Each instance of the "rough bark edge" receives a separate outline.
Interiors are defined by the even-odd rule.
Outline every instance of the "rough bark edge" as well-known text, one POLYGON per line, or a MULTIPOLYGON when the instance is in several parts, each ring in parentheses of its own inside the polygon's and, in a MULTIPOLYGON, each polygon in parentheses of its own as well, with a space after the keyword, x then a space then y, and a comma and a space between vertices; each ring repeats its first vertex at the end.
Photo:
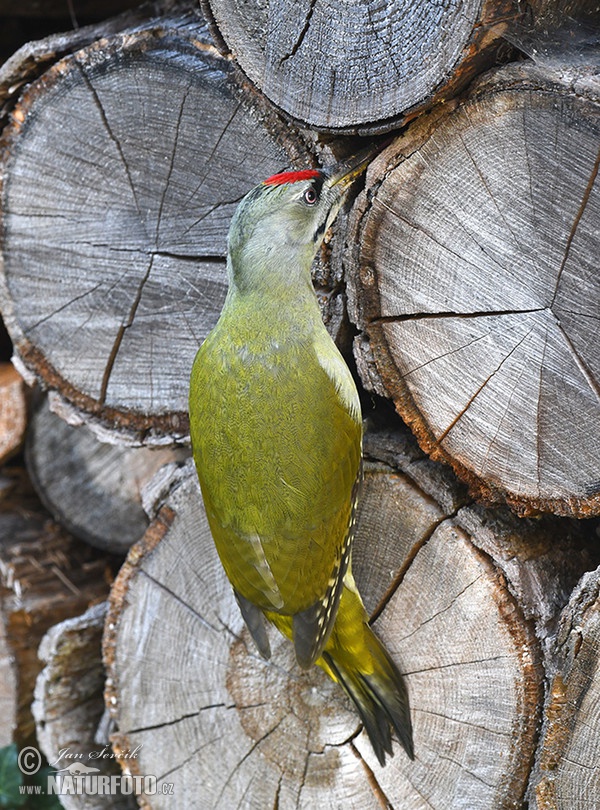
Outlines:
POLYGON ((544 721, 536 766, 537 782, 531 785, 531 790, 539 810, 555 810, 559 807, 555 781, 557 772, 579 716, 579 709, 591 683, 586 687, 579 680, 572 684, 570 676, 580 656, 597 664, 597 649, 583 643, 587 632, 586 624, 594 614, 598 614, 600 606, 600 594, 598 588, 597 572, 589 572, 581 579, 564 611, 556 642, 558 670, 550 682, 544 710, 544 721))
MULTIPOLYGON (((44 389, 54 392, 65 404, 65 411, 81 412, 81 423, 85 414, 91 417, 90 427, 100 433, 105 428, 122 432, 126 441, 143 444, 165 444, 165 437, 171 437, 172 443, 186 442, 189 431, 189 420, 187 412, 176 411, 144 414, 132 408, 108 406, 98 398, 82 392, 62 375, 24 333, 15 315, 12 298, 8 290, 4 269, 3 246, 5 238, 4 220, 0 207, 0 289, 5 302, 3 320, 12 340, 15 353, 13 360, 28 383, 38 380, 44 389)), ((104 59, 115 53, 141 52, 152 49, 158 42, 172 42, 176 47, 182 43, 219 64, 226 78, 230 91, 250 109, 248 93, 256 94, 251 85, 237 83, 229 64, 230 60, 222 57, 208 39, 198 38, 199 31, 185 31, 185 20, 179 19, 183 26, 159 20, 85 44, 83 48, 69 53, 53 64, 34 82, 26 87, 16 104, 9 123, 0 136, 0 200, 3 195, 4 178, 10 173, 11 148, 18 140, 29 115, 39 96, 60 81, 64 72, 70 69, 71 61, 84 53, 87 60, 104 59)), ((318 165, 308 134, 292 130, 267 100, 260 99, 252 108, 260 119, 266 131, 284 151, 291 163, 309 162, 314 166, 318 165)), ((199 17, 195 19, 195 27, 203 25, 199 17)), ((62 415, 60 406, 52 409, 62 415)), ((77 423, 77 417, 68 420, 77 423)))
POLYGON ((360 251, 373 198, 386 176, 426 143, 441 122, 450 118, 458 108, 494 94, 509 92, 518 93, 530 91, 551 95, 560 92, 591 103, 600 103, 600 67, 594 66, 569 68, 549 80, 547 72, 529 62, 496 69, 481 77, 469 92, 425 116, 374 160, 367 175, 367 189, 358 198, 349 219, 345 268, 352 267, 359 275, 359 280, 348 285, 353 289, 349 309, 351 319, 362 332, 360 351, 367 361, 357 364, 367 372, 366 386, 391 398, 398 413, 414 434, 421 448, 433 459, 450 465, 460 479, 467 484, 472 497, 489 506, 505 503, 521 518, 550 512, 559 516, 585 518, 600 515, 600 490, 587 496, 573 496, 569 498, 537 498, 518 495, 501 486, 483 480, 468 467, 449 453, 440 445, 419 411, 409 390, 398 375, 385 334, 385 323, 394 321, 395 317, 381 317, 381 301, 376 270, 369 256, 363 257, 360 251), (382 384, 381 388, 372 380, 375 369, 382 384))
MULTIPOLYGON (((121 615, 128 607, 128 591, 132 578, 138 574, 146 557, 153 551, 163 538, 175 520, 176 514, 172 508, 163 506, 141 540, 132 547, 124 564, 115 580, 110 594, 102 644, 102 656, 107 675, 104 696, 106 706, 118 727, 119 715, 119 680, 115 665, 117 639, 121 615)), ((130 749, 127 735, 117 731, 111 738, 112 747, 120 767, 129 771, 135 775, 141 775, 138 761, 121 756, 130 749)))
POLYGON ((471 37, 465 42, 462 50, 453 65, 448 66, 449 81, 442 80, 432 90, 429 97, 392 116, 372 122, 362 122, 357 124, 337 127, 319 125, 307 120, 299 119, 269 99, 249 78, 235 59, 235 55, 224 39, 215 20, 209 0, 199 0, 200 7, 207 22, 209 31, 217 47, 223 56, 232 62, 238 82, 251 86, 255 95, 260 95, 286 119, 296 127, 307 128, 325 135, 352 135, 363 136, 384 134, 407 124, 418 116, 459 93, 479 74, 501 61, 507 61, 513 48, 504 37, 510 23, 521 16, 513 0, 502 0, 501 9, 496 9, 495 0, 483 0, 478 22, 473 25, 471 37))

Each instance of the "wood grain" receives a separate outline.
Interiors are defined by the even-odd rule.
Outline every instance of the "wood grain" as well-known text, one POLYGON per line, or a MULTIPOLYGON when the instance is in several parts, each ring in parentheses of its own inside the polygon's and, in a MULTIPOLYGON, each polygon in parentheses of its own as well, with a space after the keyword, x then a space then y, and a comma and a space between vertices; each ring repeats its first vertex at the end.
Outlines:
POLYGON ((242 195, 260 180, 296 160, 307 160, 307 152, 273 115, 250 108, 233 83, 228 63, 216 54, 198 17, 102 40, 58 62, 25 91, 5 132, 2 194, 2 310, 15 347, 25 364, 78 408, 150 441, 154 433, 182 436, 187 430, 187 381, 195 350, 217 319, 226 292, 225 255, 229 219, 242 195))
MULTIPOLYGON (((193 472, 182 476, 141 543, 134 547, 113 588, 104 646, 108 670, 107 703, 119 727, 113 743, 117 751, 143 743, 139 771, 158 773, 163 782, 173 782, 183 807, 193 807, 199 796, 206 806, 325 807, 378 808, 382 806, 448 809, 448 796, 464 796, 471 807, 519 807, 533 758, 536 722, 541 708, 540 652, 531 630, 490 557, 474 546, 468 533, 405 476, 379 463, 368 467, 355 550, 355 576, 377 618, 374 626, 407 676, 415 728, 416 761, 412 763, 398 751, 386 768, 380 767, 350 706, 341 693, 320 671, 299 672, 289 644, 271 632, 272 660, 261 659, 245 629, 214 550, 193 472)), ((166 799, 145 796, 148 808, 167 807, 166 799)))
POLYGON ((213 28, 223 40, 223 48, 232 54, 244 73, 274 103, 296 120, 318 129, 373 132, 390 130, 406 111, 432 103, 432 96, 446 97, 468 81, 476 70, 492 65, 506 20, 516 15, 516 8, 503 0, 465 1, 446 0, 435 4, 405 2, 397 0, 384 4, 371 0, 361 3, 276 0, 258 4, 241 4, 232 0, 204 0, 203 9, 214 18, 213 28))
POLYGON ((599 150, 600 108, 588 75, 579 91, 539 69, 525 66, 505 69, 481 84, 453 113, 423 122, 381 157, 370 178, 371 184, 386 179, 357 204, 349 254, 349 295, 353 318, 366 335, 382 387, 417 434, 424 449, 448 463, 488 500, 505 499, 522 514, 538 510, 585 516, 600 511, 600 446, 597 426, 600 415, 600 332, 598 328, 597 220, 600 214, 599 150))

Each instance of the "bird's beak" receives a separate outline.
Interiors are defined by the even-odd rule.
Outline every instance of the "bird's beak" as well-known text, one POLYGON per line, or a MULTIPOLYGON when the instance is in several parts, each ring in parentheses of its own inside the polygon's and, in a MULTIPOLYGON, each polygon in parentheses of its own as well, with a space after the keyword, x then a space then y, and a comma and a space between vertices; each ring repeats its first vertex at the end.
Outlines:
POLYGON ((325 185, 328 188, 334 188, 342 197, 347 190, 358 176, 364 172, 369 164, 379 152, 389 144, 389 140, 382 144, 372 145, 364 149, 347 159, 324 170, 326 174, 325 185))

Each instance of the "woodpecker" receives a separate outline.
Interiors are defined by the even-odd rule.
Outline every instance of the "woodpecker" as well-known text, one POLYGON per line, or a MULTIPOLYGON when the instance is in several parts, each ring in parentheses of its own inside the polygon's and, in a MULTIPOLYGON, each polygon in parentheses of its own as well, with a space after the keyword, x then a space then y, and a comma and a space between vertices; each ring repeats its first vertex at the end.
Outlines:
POLYGON ((365 169, 375 150, 371 149, 327 170, 308 169, 275 174, 250 191, 237 207, 229 230, 227 265, 229 287, 219 320, 197 352, 191 375, 189 405, 192 448, 207 516, 216 548, 243 617, 261 655, 271 656, 266 622, 270 622, 294 643, 296 659, 301 668, 319 665, 353 700, 380 764, 392 753, 392 728, 411 760, 413 756, 412 728, 406 686, 396 664, 372 630, 350 568, 355 509, 361 480, 362 440, 361 406, 354 379, 323 323, 311 278, 312 261, 355 178, 365 169))

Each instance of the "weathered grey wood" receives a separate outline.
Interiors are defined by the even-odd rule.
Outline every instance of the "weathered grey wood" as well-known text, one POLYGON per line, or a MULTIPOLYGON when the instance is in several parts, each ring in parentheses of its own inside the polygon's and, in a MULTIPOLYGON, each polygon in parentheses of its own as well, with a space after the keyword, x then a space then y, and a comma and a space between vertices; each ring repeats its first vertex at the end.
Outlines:
POLYGON ((140 539, 148 525, 148 518, 142 503, 142 490, 161 466, 183 460, 189 456, 189 450, 182 449, 130 447, 99 442, 93 432, 84 426, 72 427, 48 409, 46 400, 42 397, 35 407, 29 427, 26 448, 26 460, 29 473, 39 496, 57 521, 72 533, 95 546, 117 554, 125 554, 132 543, 140 539))
POLYGON ((2 312, 21 361, 49 387, 57 390, 76 408, 148 442, 165 434, 176 438, 187 433, 187 378, 196 349, 217 318, 226 292, 225 242, 230 218, 241 196, 264 177, 293 163, 311 160, 301 140, 259 104, 251 108, 232 80, 230 67, 209 42, 202 20, 191 12, 185 18, 162 19, 145 29, 104 39, 58 62, 25 90, 5 131, 2 191, 2 312))
POLYGON ((600 792, 600 772, 596 766, 600 752, 600 724, 598 712, 600 697, 600 568, 584 576, 564 612, 556 645, 557 667, 551 682, 545 708, 536 779, 532 785, 530 799, 532 810, 572 810, 576 808, 593 808, 597 803, 600 792))
POLYGON ((560 76, 532 65, 507 67, 480 82, 467 100, 447 115, 442 110, 415 125, 372 165, 367 181, 371 188, 360 198, 354 210, 346 262, 351 316, 363 333, 356 345, 364 384, 389 395, 428 453, 449 463, 484 499, 508 501, 520 514, 542 510, 585 517, 600 512, 600 333, 598 329, 600 286, 597 270, 600 182, 598 178, 600 122, 599 84, 593 70, 566 70, 560 76))
POLYGON ((214 27, 223 40, 222 47, 233 55, 243 72, 272 101, 294 119, 319 129, 358 132, 386 131, 397 125, 402 118, 438 98, 447 97, 472 78, 475 72, 493 64, 507 20, 518 15, 516 6, 503 0, 447 0, 436 4, 393 1, 383 5, 373 0, 361 3, 277 0, 264 3, 240 3, 235 0, 203 0, 203 6, 214 19, 214 27))
MULTIPOLYGON (((108 742, 96 738, 103 714, 103 690, 105 677, 101 652, 101 642, 107 603, 103 602, 92 607, 82 615, 64 621, 50 628, 42 640, 39 649, 39 657, 45 664, 36 681, 32 711, 36 723, 37 741, 48 761, 56 769, 60 771, 83 763, 90 774, 108 776, 121 774, 108 742)), ((113 808, 136 808, 137 804, 132 796, 118 793, 94 795, 90 790, 72 795, 65 791, 61 796, 61 804, 68 810, 101 810, 113 808)))
POLYGON ((13 671, 16 677, 17 703, 14 737, 21 745, 35 743, 31 704, 35 680, 42 666, 37 657, 37 649, 42 637, 49 627, 71 616, 81 614, 92 602, 106 598, 110 573, 106 560, 99 553, 72 537, 52 521, 35 496, 23 471, 16 467, 3 470, 3 485, 0 491, 0 611, 6 634, 6 645, 13 660, 13 671))
POLYGON ((11 364, 0 362, 0 464, 4 462, 18 451, 24 440, 27 421, 27 396, 24 381, 11 364))
MULTIPOLYGON (((405 474, 371 462, 359 513, 354 559, 355 577, 377 619, 375 626, 407 676, 415 730, 415 763, 398 754, 383 769, 379 766, 349 704, 320 671, 299 672, 289 644, 271 632, 273 660, 262 661, 248 636, 215 553, 192 469, 181 478, 141 543, 134 547, 113 588, 105 638, 105 659, 108 669, 107 702, 117 722, 116 751, 142 743, 138 771, 160 773, 163 782, 172 781, 182 808, 199 804, 291 808, 351 807, 363 810, 384 806, 424 808, 520 806, 534 753, 535 731, 542 703, 541 651, 517 601, 511 596, 490 555, 474 547, 471 535, 405 474)), ((386 452, 417 466, 423 479, 427 476, 419 460, 402 442, 386 452)), ((166 798, 147 796, 148 807, 169 807, 166 798)), ((509 516, 513 532, 520 533, 518 519, 509 516)), ((489 516, 476 529, 489 532, 489 516)), ((546 551, 556 537, 546 537, 546 551)))

